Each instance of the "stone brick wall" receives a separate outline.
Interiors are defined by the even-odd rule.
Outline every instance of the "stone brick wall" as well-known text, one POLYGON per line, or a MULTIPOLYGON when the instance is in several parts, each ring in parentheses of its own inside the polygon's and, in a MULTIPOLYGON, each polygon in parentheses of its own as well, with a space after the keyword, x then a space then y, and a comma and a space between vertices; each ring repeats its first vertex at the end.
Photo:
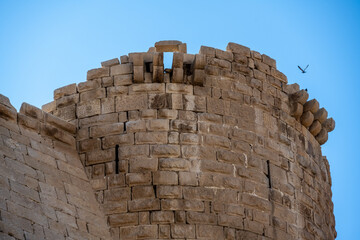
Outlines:
POLYGON ((105 217, 99 207, 90 184, 75 148, 75 139, 76 127, 71 124, 27 104, 23 104, 19 113, 13 108, 7 98, 0 94, 0 239, 22 239, 26 240, 33 239, 110 239, 110 234, 105 217))
POLYGON ((276 62, 272 58, 235 43, 229 43, 226 51, 203 46, 198 54, 186 54, 186 44, 177 41, 157 42, 147 53, 133 53, 103 62, 102 67, 88 71, 86 82, 65 86, 54 91, 54 101, 43 106, 44 111, 67 121, 76 127, 76 148, 98 201, 101 205, 114 239, 334 239, 336 235, 331 194, 331 180, 328 162, 322 154, 320 145, 325 143, 335 124, 315 99, 308 101, 308 94, 296 84, 288 85, 286 76, 276 69, 276 62), (164 69, 163 56, 164 51, 173 51, 172 69, 164 69))

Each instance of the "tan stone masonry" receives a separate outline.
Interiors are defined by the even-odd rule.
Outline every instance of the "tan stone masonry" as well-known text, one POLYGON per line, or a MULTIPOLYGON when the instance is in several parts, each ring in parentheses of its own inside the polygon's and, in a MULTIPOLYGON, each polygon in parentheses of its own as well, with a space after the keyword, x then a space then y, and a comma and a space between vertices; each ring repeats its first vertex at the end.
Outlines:
POLYGON ((277 69, 275 60, 238 44, 230 43, 225 50, 202 46, 198 54, 187 54, 185 43, 177 41, 160 41, 144 53, 135 53, 102 62, 101 67, 87 71, 87 82, 65 86, 54 91, 54 101, 43 106, 43 111, 25 103, 17 114, 6 97, 0 97, 0 192, 0 238, 9 239, 254 239, 334 239, 336 235, 331 194, 331 180, 328 161, 321 153, 321 145, 327 141, 328 135, 335 127, 334 121, 316 99, 308 100, 308 93, 296 84, 288 85, 286 76, 277 69), (164 69, 163 52, 173 52, 172 69, 164 69))

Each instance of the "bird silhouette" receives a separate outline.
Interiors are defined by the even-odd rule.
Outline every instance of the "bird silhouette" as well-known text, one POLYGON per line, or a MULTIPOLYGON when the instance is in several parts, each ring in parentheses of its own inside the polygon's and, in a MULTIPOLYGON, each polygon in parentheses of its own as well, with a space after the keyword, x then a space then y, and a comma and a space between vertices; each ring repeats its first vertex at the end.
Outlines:
POLYGON ((298 68, 303 72, 301 73, 306 73, 306 69, 307 69, 309 65, 307 65, 303 70, 299 65, 298 68))

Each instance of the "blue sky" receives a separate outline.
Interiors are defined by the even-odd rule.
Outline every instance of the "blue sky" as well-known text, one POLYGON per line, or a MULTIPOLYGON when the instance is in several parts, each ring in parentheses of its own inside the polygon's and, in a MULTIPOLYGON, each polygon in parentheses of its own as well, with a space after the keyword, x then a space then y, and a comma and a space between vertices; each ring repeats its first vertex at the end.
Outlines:
POLYGON ((0 93, 9 97, 14 106, 18 109, 23 101, 39 107, 52 100, 53 90, 71 83, 86 81, 86 71, 100 66, 100 62, 132 52, 145 51, 157 41, 171 39, 179 40, 188 43, 188 53, 197 53, 201 45, 225 49, 228 42, 236 42, 268 55, 277 60, 278 69, 287 75, 290 84, 296 82, 303 88, 307 88, 311 98, 316 98, 336 121, 336 128, 329 136, 329 140, 322 148, 330 163, 333 182, 333 201, 335 205, 336 228, 338 232, 338 239, 353 239, 360 234, 359 218, 360 212, 360 163, 357 150, 359 146, 358 136, 360 132, 359 115, 359 81, 358 76, 360 49, 360 1, 354 1, 219 1, 80 1, 20 1, 0 0, 0 93), (302 75, 296 65, 305 66, 310 63, 308 73, 302 75))

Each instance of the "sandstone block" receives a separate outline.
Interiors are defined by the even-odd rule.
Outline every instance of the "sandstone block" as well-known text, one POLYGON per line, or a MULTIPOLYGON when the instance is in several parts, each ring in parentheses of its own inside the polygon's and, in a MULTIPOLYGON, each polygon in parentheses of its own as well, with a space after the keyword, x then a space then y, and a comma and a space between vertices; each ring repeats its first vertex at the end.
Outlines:
MULTIPOLYGON (((120 157, 125 159, 136 156, 148 156, 149 154, 149 146, 147 145, 131 145, 123 146, 121 145, 119 149, 119 151, 120 157)), ((159 146, 161 146, 160 144, 159 146)))
POLYGON ((187 222, 190 224, 209 224, 213 225, 217 223, 217 218, 216 214, 203 213, 193 212, 187 212, 187 222))
POLYGON ((77 89, 79 93, 91 90, 96 89, 101 87, 101 83, 100 79, 94 79, 96 80, 90 81, 82 82, 78 84, 77 89))
POLYGON ((109 67, 120 64, 119 61, 119 59, 118 58, 114 58, 106 61, 101 62, 101 66, 104 67, 109 67))
POLYGON ((42 105, 41 110, 42 108, 42 111, 49 113, 55 111, 56 109, 56 101, 51 101, 53 102, 50 102, 46 104, 42 105))
POLYGON ((166 86, 166 92, 169 93, 178 93, 192 95, 193 93, 193 86, 191 85, 182 84, 174 83, 167 83, 166 86))
POLYGON ((122 200, 130 200, 131 196, 131 189, 126 187, 127 188, 115 188, 107 190, 104 191, 104 198, 105 202, 112 201, 116 201, 120 202, 122 200))
POLYGON ((108 98, 114 97, 116 96, 120 96, 127 95, 127 94, 129 91, 129 87, 125 86, 115 86, 113 87, 108 87, 106 91, 107 91, 107 94, 106 94, 108 98))
POLYGON ((216 49, 215 52, 215 57, 217 58, 226 60, 231 62, 233 59, 233 53, 229 51, 223 51, 219 49, 216 49))
POLYGON ((162 199, 165 198, 181 198, 182 196, 182 190, 180 186, 164 186, 161 185, 157 186, 157 197, 162 199))
POLYGON ((94 139, 87 139, 80 141, 79 142, 79 151, 81 152, 85 152, 93 150, 100 150, 101 146, 101 143, 100 139, 96 138, 94 139))
POLYGON ((182 45, 182 42, 173 40, 167 40, 165 41, 160 41, 155 43, 155 47, 157 52, 174 52, 179 51, 179 46, 182 45))
POLYGON ((197 186, 198 184, 197 174, 193 172, 179 172, 179 184, 183 186, 197 186))
POLYGON ((320 145, 324 144, 328 139, 328 133, 326 129, 327 128, 322 128, 318 135, 315 137, 317 141, 318 141, 320 145))
POLYGON ((125 187, 125 174, 123 173, 118 174, 112 175, 108 177, 108 186, 110 190, 110 188, 121 187, 125 187))
POLYGON ((295 102, 292 104, 291 111, 292 116, 293 116, 298 119, 299 118, 300 118, 303 113, 303 105, 297 102, 295 102))
POLYGON ((101 163, 112 161, 116 160, 115 159, 115 149, 109 149, 107 150, 95 150, 87 153, 87 164, 92 165, 92 164, 101 163))
POLYGON ((130 168, 130 172, 139 172, 152 171, 156 171, 158 168, 158 159, 156 158, 138 157, 134 157, 136 158, 131 158, 129 162, 130 168))
POLYGON ((149 108, 154 109, 172 108, 172 98, 171 94, 149 94, 149 101, 148 99, 149 104, 149 108))
POLYGON ((44 119, 45 123, 47 123, 53 125, 62 129, 63 130, 72 134, 75 134, 76 132, 76 126, 72 124, 54 116, 50 114, 45 113, 44 115, 44 119))
POLYGON ((123 64, 129 63, 129 59, 128 55, 124 55, 120 57, 120 61, 122 65, 123 64))
POLYGON ((133 69, 133 74, 134 82, 136 83, 140 83, 144 82, 144 74, 145 74, 144 70, 145 70, 143 66, 134 66, 133 69))
POLYGON ((178 111, 169 109, 159 109, 158 112, 158 116, 159 118, 170 119, 176 119, 178 116, 178 111))
POLYGON ((87 73, 87 80, 91 80, 103 77, 109 76, 110 72, 109 69, 110 71, 109 67, 105 67, 101 68, 98 68, 89 70, 87 73))
POLYGON ((199 112, 205 112, 206 110, 206 97, 203 97, 191 95, 183 95, 184 110, 199 112))
POLYGON ((255 68, 262 72, 267 74, 271 74, 271 71, 269 66, 261 62, 262 61, 255 60, 254 63, 255 61, 254 65, 255 63, 255 68))
POLYGON ((210 57, 215 57, 215 48, 205 46, 201 46, 200 49, 199 53, 200 55, 204 55, 210 57))
POLYGON ((327 132, 330 132, 334 130, 335 126, 335 120, 334 122, 333 118, 328 118, 330 119, 326 119, 323 123, 322 125, 324 129, 326 129, 327 132))
POLYGON ((110 201, 108 202, 107 202, 102 206, 104 206, 104 210, 105 214, 111 214, 122 213, 126 213, 127 211, 127 201, 112 202, 110 201))
POLYGON ((173 68, 172 77, 171 82, 174 83, 183 83, 184 77, 184 72, 183 68, 173 68))
POLYGON ((318 110, 314 115, 314 120, 318 120, 320 123, 324 123, 327 118, 328 114, 328 113, 325 108, 322 108, 318 110))
POLYGON ((154 186, 135 186, 133 187, 132 188, 132 199, 151 199, 155 198, 154 186))
POLYGON ((146 121, 142 120, 138 120, 136 121, 129 121, 125 123, 126 125, 126 130, 128 133, 137 132, 141 132, 146 131, 146 121))
POLYGON ((147 121, 147 130, 150 131, 168 131, 169 129, 169 120, 167 119, 152 119, 147 121))
POLYGON ((109 98, 101 99, 101 114, 105 114, 114 112, 115 110, 115 99, 111 97, 109 98))
POLYGON ((159 160, 159 166, 160 170, 179 171, 187 171, 189 170, 191 165, 189 161, 181 158, 163 158, 159 160))
POLYGON ((156 211, 151 213, 151 223, 160 224, 173 223, 174 221, 174 212, 170 211, 156 211))
POLYGON ((43 112, 39 109, 36 107, 26 103, 23 103, 21 106, 19 113, 21 113, 25 115, 39 120, 39 121, 43 121, 43 112))
POLYGON ((123 64, 117 65, 110 67, 110 72, 111 76, 120 75, 130 74, 133 73, 133 65, 130 63, 126 63, 128 64, 123 64))
POLYGON ((96 99, 88 102, 81 103, 77 105, 77 117, 80 118, 84 118, 100 114, 101 110, 100 103, 100 99, 96 99))
POLYGON ((79 94, 72 94, 74 95, 67 96, 61 97, 63 98, 58 99, 55 101, 56 105, 56 108, 60 108, 70 105, 74 105, 79 102, 79 94))
POLYGON ((315 136, 320 132, 322 127, 320 121, 316 120, 315 120, 309 128, 310 133, 315 136))
POLYGON ((129 53, 129 61, 132 62, 134 66, 143 66, 144 64, 144 57, 145 53, 137 52, 135 53, 129 53))
POLYGON ((239 164, 244 164, 247 159, 246 155, 244 154, 235 153, 230 151, 224 150, 220 150, 218 151, 217 152, 217 160, 220 161, 228 163, 239 164))
POLYGON ((249 57, 251 56, 250 53, 250 49, 246 47, 239 44, 233 43, 234 42, 229 42, 226 48, 226 50, 231 52, 236 53, 243 55, 247 56, 245 57, 249 57))
POLYGON ((90 127, 90 137, 101 137, 105 136, 110 135, 120 134, 124 132, 124 123, 117 122, 119 123, 114 123, 103 125, 96 126, 90 127))
POLYGON ((180 146, 178 145, 153 145, 155 146, 151 146, 151 152, 152 156, 159 157, 176 157, 180 156, 180 146))
POLYGON ((138 110, 147 109, 147 95, 145 94, 140 94, 138 95, 125 95, 117 96, 115 99, 116 110, 117 112, 121 111, 138 110))
POLYGON ((136 144, 163 144, 167 143, 167 132, 137 132, 139 133, 135 133, 135 140, 136 144))
POLYGON ((36 119, 29 117, 20 113, 17 115, 18 123, 19 124, 25 127, 35 130, 35 132, 39 133, 40 131, 40 122, 36 119))
POLYGON ((165 84, 163 83, 144 83, 142 84, 134 84, 129 87, 129 92, 130 94, 139 93, 165 93, 165 84))
POLYGON ((132 84, 133 74, 126 74, 124 75, 118 75, 114 76, 114 86, 127 86, 132 84))
POLYGON ((154 64, 153 69, 153 74, 152 79, 153 77, 153 82, 157 83, 161 83, 164 82, 164 67, 162 66, 155 66, 154 64))
POLYGON ((109 225, 112 227, 124 226, 128 226, 137 225, 138 223, 138 213, 123 213, 119 214, 114 214, 109 216, 109 225))
POLYGON ((177 185, 178 183, 178 176, 176 172, 166 171, 158 171, 153 173, 153 184, 156 185, 177 185))
POLYGON ((204 70, 202 69, 194 69, 193 79, 193 83, 194 85, 203 86, 206 79, 206 75, 204 70))
POLYGON ((157 239, 158 237, 158 226, 156 225, 142 225, 138 226, 133 226, 121 227, 120 230, 120 235, 122 239, 157 239))
POLYGON ((76 94, 77 92, 76 88, 76 84, 74 84, 76 83, 72 84, 59 88, 55 90, 54 91, 54 100, 56 100, 64 96, 73 95, 71 94, 76 94))
POLYGON ((126 181, 129 186, 146 185, 150 185, 152 181, 151 177, 151 173, 149 172, 145 173, 130 173, 126 174, 126 181))
POLYGON ((172 238, 195 238, 195 225, 183 224, 172 224, 171 227, 171 234, 172 238))
POLYGON ((102 147, 105 149, 111 148, 116 146, 117 145, 130 145, 134 144, 134 135, 132 134, 120 134, 122 135, 105 136, 102 140, 102 147))
POLYGON ((216 152, 214 148, 207 147, 203 146, 193 145, 182 145, 181 149, 183 158, 194 159, 200 159, 215 160, 216 158, 216 152))
POLYGON ((45 135, 49 137, 60 141, 69 145, 73 147, 75 147, 75 138, 70 134, 69 133, 62 130, 51 125, 46 124, 42 124, 41 127, 41 134, 45 135))
POLYGON ((160 200, 158 199, 136 199, 138 200, 133 200, 128 202, 129 211, 131 212, 148 211, 160 210, 160 200))
POLYGON ((232 238, 229 237, 225 232, 229 230, 225 228, 223 232, 223 228, 221 226, 205 225, 197 225, 196 232, 197 237, 201 239, 224 239, 224 235, 226 240, 231 240, 229 239, 235 240, 235 231, 234 232, 234 237, 232 238))
POLYGON ((312 124, 314 119, 314 115, 309 111, 305 112, 304 112, 301 117, 300 120, 303 126, 304 125, 305 127, 309 127, 312 124))
POLYGON ((171 94, 171 99, 172 109, 182 110, 183 108, 183 99, 181 94, 171 94))
POLYGON ((314 114, 319 110, 319 102, 315 99, 313 99, 309 101, 304 104, 304 112, 309 111, 314 114))
MULTIPOLYGON (((95 89, 80 93, 80 101, 84 102, 85 101, 89 101, 94 99, 105 98, 106 95, 105 88, 98 88, 96 89, 95 89)), ((70 102, 72 103, 77 103, 76 98, 76 97, 79 97, 75 95, 72 97, 75 99, 70 102)), ((66 97, 69 98, 70 96, 66 97)))
POLYGON ((276 68, 276 61, 270 57, 264 54, 262 54, 261 57, 262 57, 262 61, 266 64, 272 67, 276 68))
POLYGON ((219 214, 221 215, 218 215, 218 224, 222 226, 226 226, 231 227, 238 229, 243 229, 243 218, 238 216, 232 216, 223 214, 219 214))

